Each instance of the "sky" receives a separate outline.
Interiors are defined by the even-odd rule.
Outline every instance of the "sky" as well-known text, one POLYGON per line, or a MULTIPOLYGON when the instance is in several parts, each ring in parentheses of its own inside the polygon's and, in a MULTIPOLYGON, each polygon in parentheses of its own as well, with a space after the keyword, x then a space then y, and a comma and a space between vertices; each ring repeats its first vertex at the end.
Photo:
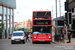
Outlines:
MULTIPOLYGON (((38 10, 45 10, 49 9, 47 10, 52 11, 52 18, 55 18, 56 16, 55 2, 55 0, 16 0, 16 9, 14 11, 14 21, 17 22, 27 21, 29 19, 33 20, 32 19, 32 12, 38 10)), ((65 0, 61 0, 61 15, 64 15, 65 13, 64 8, 64 4, 65 0)), ((59 9, 59 0, 57 0, 57 14, 58 18, 60 15, 59 12, 60 14, 59 9)))

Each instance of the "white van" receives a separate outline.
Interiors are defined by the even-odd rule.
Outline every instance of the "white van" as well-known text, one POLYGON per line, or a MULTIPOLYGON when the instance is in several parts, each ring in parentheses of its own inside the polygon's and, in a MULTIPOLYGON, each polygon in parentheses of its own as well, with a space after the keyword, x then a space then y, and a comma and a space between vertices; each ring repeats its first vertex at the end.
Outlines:
POLYGON ((14 44, 14 42, 23 42, 21 43, 25 44, 25 35, 23 31, 14 31, 11 38, 11 44, 14 44))

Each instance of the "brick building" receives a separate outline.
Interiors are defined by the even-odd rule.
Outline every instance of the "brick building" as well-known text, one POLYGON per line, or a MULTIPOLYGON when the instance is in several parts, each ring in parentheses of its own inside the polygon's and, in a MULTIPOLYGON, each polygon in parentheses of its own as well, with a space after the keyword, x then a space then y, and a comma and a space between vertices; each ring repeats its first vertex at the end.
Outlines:
POLYGON ((30 19, 28 19, 27 26, 28 29, 31 29, 32 27, 32 23, 30 19))

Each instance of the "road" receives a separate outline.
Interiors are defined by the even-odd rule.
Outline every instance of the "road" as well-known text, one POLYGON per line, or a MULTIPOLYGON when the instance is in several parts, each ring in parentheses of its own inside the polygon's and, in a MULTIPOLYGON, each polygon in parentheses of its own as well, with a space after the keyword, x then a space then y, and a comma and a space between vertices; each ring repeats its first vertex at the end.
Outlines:
POLYGON ((1 40, 0 38, 0 50, 67 50, 65 49, 70 50, 75 50, 75 46, 68 46, 57 44, 52 43, 50 44, 42 44, 44 43, 40 44, 39 43, 37 44, 32 44, 32 42, 27 42, 24 44, 11 44, 11 40, 7 39, 3 39, 1 40))

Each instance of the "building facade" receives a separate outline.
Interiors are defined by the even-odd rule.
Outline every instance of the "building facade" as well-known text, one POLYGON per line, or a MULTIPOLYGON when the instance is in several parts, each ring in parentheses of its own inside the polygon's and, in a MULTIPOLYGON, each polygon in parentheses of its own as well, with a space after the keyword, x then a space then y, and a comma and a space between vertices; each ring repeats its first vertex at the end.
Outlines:
POLYGON ((19 22, 18 24, 18 28, 24 28, 24 22, 19 22))
POLYGON ((32 27, 32 23, 30 19, 28 19, 27 26, 28 29, 31 29, 32 27))
POLYGON ((18 24, 18 28, 26 28, 31 29, 32 27, 32 23, 30 19, 28 19, 28 21, 19 22, 18 24))
MULTIPOLYGON (((14 22, 14 28, 18 28, 18 22, 14 22)), ((4 26, 6 30, 6 22, 4 22, 4 26)), ((13 26, 12 25, 13 23, 11 21, 11 29, 13 26)), ((8 28, 10 28, 9 23, 8 21, 8 28)))
MULTIPOLYGON (((1 19, 3 24, 5 20, 6 24, 6 28, 5 31, 6 29, 7 39, 9 36, 10 33, 11 35, 11 31, 15 30, 14 29, 14 9, 16 9, 16 0, 0 0, 0 21, 1 19), (9 34, 8 33, 8 19, 9 21, 9 34), (11 21, 12 23, 13 28, 12 26, 13 29, 11 29, 11 21)), ((1 33, 2 38, 3 40, 4 32, 1 33)))
MULTIPOLYGON (((75 0, 66 0, 67 3, 68 1, 68 12, 71 12, 72 13, 71 20, 71 24, 68 24, 71 32, 74 38, 75 36, 75 0)), ((69 16, 68 17, 69 19, 69 16)))
POLYGON ((75 8, 75 0, 67 0, 65 1, 69 3, 69 9, 75 8))

